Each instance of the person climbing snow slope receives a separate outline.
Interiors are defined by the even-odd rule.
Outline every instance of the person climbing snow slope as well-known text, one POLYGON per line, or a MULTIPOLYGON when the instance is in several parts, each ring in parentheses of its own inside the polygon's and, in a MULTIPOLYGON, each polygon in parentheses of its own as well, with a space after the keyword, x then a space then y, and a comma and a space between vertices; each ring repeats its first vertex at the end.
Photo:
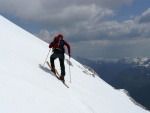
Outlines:
POLYGON ((63 81, 64 83, 65 79, 64 80, 65 76, 66 72, 65 74, 65 68, 64 61, 65 57, 64 52, 65 54, 65 50, 64 46, 66 46, 68 50, 68 54, 70 58, 71 54, 70 56, 71 51, 70 46, 63 38, 63 35, 62 34, 58 34, 58 36, 54 37, 54 38, 53 42, 50 43, 49 48, 52 48, 53 52, 53 53, 50 57, 51 67, 52 67, 51 71, 55 74, 56 74, 55 71, 55 65, 54 61, 57 57, 59 59, 61 70, 61 75, 59 79, 63 81))

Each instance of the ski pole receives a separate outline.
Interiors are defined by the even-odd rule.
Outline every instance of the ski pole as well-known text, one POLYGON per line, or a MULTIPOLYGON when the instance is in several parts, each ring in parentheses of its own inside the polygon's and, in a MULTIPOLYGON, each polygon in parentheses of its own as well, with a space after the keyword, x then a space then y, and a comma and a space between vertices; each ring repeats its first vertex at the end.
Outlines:
POLYGON ((48 53, 44 63, 43 66, 44 67, 46 61, 49 55, 51 48, 48 53))
MULTIPOLYGON (((69 65, 69 69, 70 79, 70 84, 71 82, 71 74, 70 67, 70 63, 69 65)), ((70 55, 69 57, 69 63, 70 61, 70 55)))

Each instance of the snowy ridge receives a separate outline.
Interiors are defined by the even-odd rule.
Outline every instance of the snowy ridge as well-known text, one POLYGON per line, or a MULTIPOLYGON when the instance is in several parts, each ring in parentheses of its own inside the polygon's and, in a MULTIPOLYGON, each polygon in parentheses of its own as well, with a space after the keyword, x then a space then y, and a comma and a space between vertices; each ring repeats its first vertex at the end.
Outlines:
POLYGON ((99 63, 103 62, 104 63, 118 63, 119 62, 127 64, 134 64, 136 66, 150 67, 150 58, 144 57, 132 57, 134 58, 130 57, 124 57, 126 58, 118 59, 103 59, 105 58, 91 59, 91 60, 96 62, 99 63))
MULTIPOLYGON (((48 48, 48 44, 29 33, 14 24, 6 19, 0 15, 0 47, 0 56, 0 60, 1 64, 0 69, 0 113, 149 113, 149 112, 138 106, 133 103, 130 98, 120 91, 116 90, 97 76, 93 77, 88 74, 83 72, 83 70, 87 70, 89 74, 92 73, 82 66, 81 64, 72 58, 71 59, 72 66, 70 66, 72 83, 70 83, 69 66, 67 60, 65 60, 66 72, 65 79, 70 88, 66 88, 49 70, 49 68, 46 64, 42 67, 46 56, 49 50, 48 48)), ((55 63, 58 71, 60 72, 59 62, 57 59, 55 63)), ((68 55, 65 55, 65 59, 68 59, 68 55)))
POLYGON ((121 91, 125 93, 130 99, 133 103, 141 107, 142 107, 142 108, 147 110, 147 108, 146 108, 140 104, 138 103, 132 98, 131 97, 128 91, 124 89, 118 89, 121 91))

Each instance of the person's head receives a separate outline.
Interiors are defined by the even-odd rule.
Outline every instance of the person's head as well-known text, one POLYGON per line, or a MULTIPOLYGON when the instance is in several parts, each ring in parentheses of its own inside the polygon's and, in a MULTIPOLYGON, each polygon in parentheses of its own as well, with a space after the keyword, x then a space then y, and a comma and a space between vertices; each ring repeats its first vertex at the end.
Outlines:
POLYGON ((61 38, 62 40, 63 36, 62 34, 58 34, 58 38, 61 38))
POLYGON ((59 37, 57 36, 54 37, 54 42, 58 42, 59 41, 59 37))

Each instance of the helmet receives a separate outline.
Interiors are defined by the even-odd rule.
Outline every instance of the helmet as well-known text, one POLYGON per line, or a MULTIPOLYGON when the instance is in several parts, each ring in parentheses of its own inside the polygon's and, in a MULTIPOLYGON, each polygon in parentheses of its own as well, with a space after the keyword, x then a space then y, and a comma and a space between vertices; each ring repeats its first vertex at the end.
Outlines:
POLYGON ((63 39, 63 35, 62 34, 58 34, 58 37, 62 37, 63 39))

